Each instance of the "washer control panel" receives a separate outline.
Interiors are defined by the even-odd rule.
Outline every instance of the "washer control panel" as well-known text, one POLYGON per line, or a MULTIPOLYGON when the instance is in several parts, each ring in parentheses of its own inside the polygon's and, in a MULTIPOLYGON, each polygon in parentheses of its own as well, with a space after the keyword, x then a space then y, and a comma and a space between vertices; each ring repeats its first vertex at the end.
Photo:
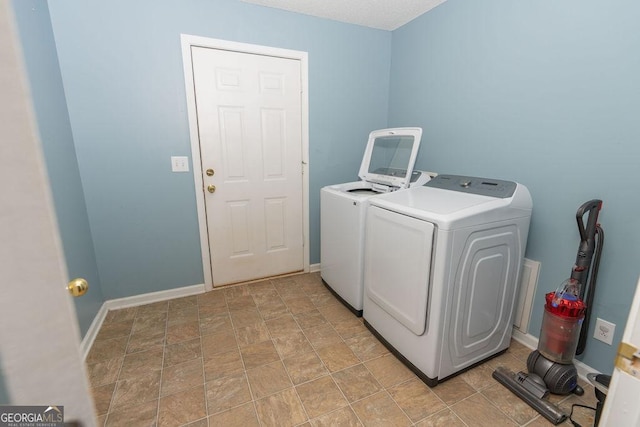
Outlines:
POLYGON ((511 181, 455 175, 444 175, 440 174, 433 178, 423 186, 442 189, 452 191, 457 191, 471 194, 475 194, 500 198, 508 198, 513 195, 517 187, 517 183, 511 181))

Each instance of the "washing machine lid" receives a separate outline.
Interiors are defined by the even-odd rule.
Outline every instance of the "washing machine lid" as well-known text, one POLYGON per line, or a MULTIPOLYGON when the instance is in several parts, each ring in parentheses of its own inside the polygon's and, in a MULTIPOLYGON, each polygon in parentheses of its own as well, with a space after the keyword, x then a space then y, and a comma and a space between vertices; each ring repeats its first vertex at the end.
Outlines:
POLYGON ((410 183, 421 140, 422 128, 391 128, 371 131, 360 169, 359 176, 362 180, 385 186, 399 188, 408 188, 410 183))

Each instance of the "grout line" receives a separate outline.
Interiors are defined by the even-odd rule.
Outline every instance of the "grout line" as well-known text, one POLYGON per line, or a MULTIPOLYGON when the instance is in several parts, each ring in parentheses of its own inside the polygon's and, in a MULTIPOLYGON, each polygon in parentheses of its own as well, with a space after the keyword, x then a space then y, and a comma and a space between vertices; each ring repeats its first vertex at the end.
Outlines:
POLYGON ((160 404, 162 389, 162 382, 164 370, 164 360, 167 346, 168 342, 168 324, 169 314, 168 312, 169 308, 169 304, 167 300, 166 304, 167 314, 165 321, 165 335, 161 365, 160 374, 157 404, 155 421, 156 419, 156 424, 158 424, 160 419, 160 404))
MULTIPOLYGON (((327 372, 333 383, 337 388, 348 405, 334 410, 321 415, 318 418, 334 412, 336 412, 345 408, 349 408, 349 409, 360 423, 364 425, 364 421, 360 419, 357 413, 354 409, 352 405, 355 402, 350 402, 344 392, 336 382, 333 375, 358 365, 349 366, 337 371, 333 372, 326 365, 320 356, 317 352, 317 348, 312 344, 310 344, 314 353, 318 358, 327 372)), ((328 326, 337 334, 341 341, 343 343, 348 346, 345 341, 345 340, 338 332, 330 321, 322 313, 317 305, 312 301, 314 307, 326 321, 326 325, 317 325, 306 330, 328 326)), ((294 316, 294 319, 302 331, 304 336, 309 340, 305 331, 294 316)), ((356 355, 360 363, 364 366, 364 362, 356 355)), ((318 281, 318 286, 323 286, 322 283, 318 281)), ((310 294, 306 295, 311 299, 309 296, 310 294)), ((311 380, 307 382, 314 381, 311 380)), ((309 421, 311 421, 310 417, 309 421)))
POLYGON ((109 417, 112 412, 112 406, 114 402, 117 391, 119 387, 120 380, 120 376, 124 365, 127 352, 131 338, 133 334, 133 328, 138 311, 138 309, 136 306, 128 337, 127 342, 124 349, 124 354, 120 357, 122 357, 122 361, 118 370, 114 387, 107 412, 105 415, 104 423, 102 424, 106 425, 109 417))
POLYGON ((200 353, 200 357, 202 372, 202 377, 203 385, 202 383, 203 391, 204 395, 205 417, 207 421, 207 427, 209 424, 209 411, 207 393, 206 375, 204 358, 204 354, 202 342, 202 330, 201 326, 200 305, 200 300, 197 295, 196 299, 196 303, 198 322, 199 339, 200 353))
MULTIPOLYGON (((309 422, 312 418, 310 417, 308 412, 298 392, 297 386, 301 384, 296 385, 291 379, 291 377, 284 364, 283 359, 276 347, 276 353, 277 351, 280 357, 280 360, 291 383, 295 394, 304 412, 306 419, 302 422, 297 424, 300 425, 309 422)), ((303 333, 303 337, 304 335, 308 342, 308 340, 302 329, 297 321, 294 316, 286 302, 274 283, 274 287, 279 297, 287 308, 287 312, 298 327, 303 333)), ((269 331, 267 326, 268 333, 271 337, 271 332, 269 331)), ((324 367, 324 362, 319 358, 321 362, 324 367)))

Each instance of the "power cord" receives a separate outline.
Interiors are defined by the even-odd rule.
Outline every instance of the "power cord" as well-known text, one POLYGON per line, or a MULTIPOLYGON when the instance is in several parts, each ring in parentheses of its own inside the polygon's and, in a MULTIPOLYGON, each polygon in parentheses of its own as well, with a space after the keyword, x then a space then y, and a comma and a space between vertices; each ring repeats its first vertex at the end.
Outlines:
POLYGON ((569 420, 572 424, 575 427, 582 427, 581 425, 572 419, 573 412, 575 407, 580 407, 596 411, 596 408, 580 404, 572 404, 571 411, 569 415, 569 420))

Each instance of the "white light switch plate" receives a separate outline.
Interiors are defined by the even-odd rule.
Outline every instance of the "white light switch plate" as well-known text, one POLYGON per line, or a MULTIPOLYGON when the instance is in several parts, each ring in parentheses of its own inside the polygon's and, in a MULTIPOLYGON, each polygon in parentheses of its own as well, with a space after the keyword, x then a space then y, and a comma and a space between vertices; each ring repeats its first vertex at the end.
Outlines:
POLYGON ((171 162, 172 172, 188 172, 189 170, 189 160, 187 156, 172 156, 171 158, 171 162))

